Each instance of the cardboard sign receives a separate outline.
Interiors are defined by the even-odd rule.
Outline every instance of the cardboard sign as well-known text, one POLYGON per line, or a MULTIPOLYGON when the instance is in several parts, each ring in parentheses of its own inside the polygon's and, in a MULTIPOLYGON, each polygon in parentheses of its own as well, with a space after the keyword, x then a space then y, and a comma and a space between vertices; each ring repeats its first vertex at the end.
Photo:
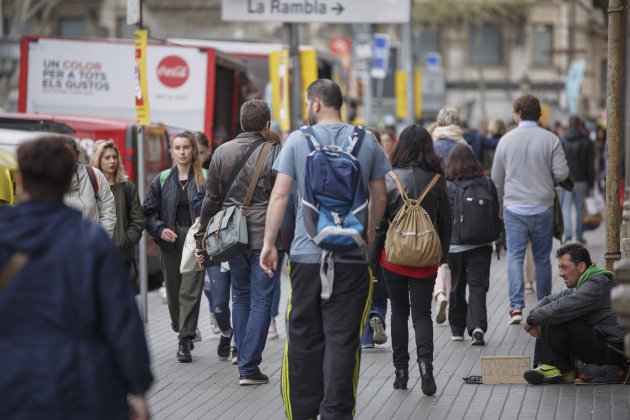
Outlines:
POLYGON ((495 357, 481 357, 481 368, 483 384, 525 384, 526 382, 522 374, 531 367, 531 358, 524 356, 497 356, 495 357))

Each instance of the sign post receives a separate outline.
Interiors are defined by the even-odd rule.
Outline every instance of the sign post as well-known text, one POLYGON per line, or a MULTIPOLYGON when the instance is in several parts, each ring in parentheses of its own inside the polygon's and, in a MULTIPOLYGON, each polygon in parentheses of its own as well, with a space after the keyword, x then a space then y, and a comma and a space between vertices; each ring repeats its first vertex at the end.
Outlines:
MULTIPOLYGON (((146 179, 145 168, 144 139, 144 125, 150 125, 150 115, 148 99, 146 60, 148 33, 147 29, 137 29, 135 33, 135 94, 136 114, 138 126, 137 147, 136 152, 137 156, 137 171, 138 175, 137 184, 138 193, 141 200, 144 200, 146 179)), ((148 301, 147 297, 148 289, 148 280, 146 230, 143 230, 141 239, 139 243, 139 277, 141 301, 140 315, 145 324, 148 322, 148 301)))

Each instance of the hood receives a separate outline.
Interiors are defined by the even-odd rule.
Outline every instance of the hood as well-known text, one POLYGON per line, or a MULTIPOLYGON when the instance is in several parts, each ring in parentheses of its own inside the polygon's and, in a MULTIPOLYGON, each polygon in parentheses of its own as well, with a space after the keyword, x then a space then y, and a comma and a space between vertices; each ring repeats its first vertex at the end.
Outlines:
POLYGON ((607 277, 612 280, 614 279, 614 274, 609 271, 599 267, 594 263, 593 263, 582 275, 579 279, 575 289, 579 289, 584 282, 589 278, 599 274, 603 274, 607 277))
POLYGON ((451 140, 461 144, 467 145, 468 144, 464 138, 462 131, 460 127, 456 125, 451 125, 447 126, 439 126, 434 128, 432 135, 434 142, 442 139, 451 140))
POLYGON ((565 132, 563 135, 564 140, 570 142, 575 142, 580 140, 585 137, 584 136, 581 131, 574 127, 569 127, 565 132))
POLYGON ((66 206, 59 202, 42 202, 33 201, 20 204, 14 208, 0 213, 0 251, 12 253, 16 251, 20 251, 30 254, 39 253, 64 236, 64 232, 68 232, 76 227, 81 219, 81 213, 66 206))

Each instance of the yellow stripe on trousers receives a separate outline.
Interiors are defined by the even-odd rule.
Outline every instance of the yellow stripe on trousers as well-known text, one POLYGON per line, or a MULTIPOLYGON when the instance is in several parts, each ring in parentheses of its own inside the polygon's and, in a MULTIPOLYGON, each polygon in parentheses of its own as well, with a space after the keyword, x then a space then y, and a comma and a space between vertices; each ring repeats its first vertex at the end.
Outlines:
MULTIPOLYGON (((285 413, 288 420, 293 420, 290 398, 289 367, 288 353, 289 347, 289 322, 287 322, 287 327, 283 359, 282 359, 281 382, 281 392, 285 413)), ((289 295, 285 317, 286 320, 289 320, 292 305, 291 292, 290 263, 288 263, 289 281, 290 288, 289 291, 289 295)))
MULTIPOLYGON (((369 289, 359 331, 359 342, 362 336, 364 327, 366 323, 371 309, 373 289, 373 282, 372 284, 373 273, 370 265, 368 263, 368 273, 369 289)), ((360 357, 361 359, 360 344, 355 354, 355 368, 353 378, 353 384, 354 406, 352 412, 353 418, 356 414, 356 404, 357 396, 358 380, 360 369, 360 357)))

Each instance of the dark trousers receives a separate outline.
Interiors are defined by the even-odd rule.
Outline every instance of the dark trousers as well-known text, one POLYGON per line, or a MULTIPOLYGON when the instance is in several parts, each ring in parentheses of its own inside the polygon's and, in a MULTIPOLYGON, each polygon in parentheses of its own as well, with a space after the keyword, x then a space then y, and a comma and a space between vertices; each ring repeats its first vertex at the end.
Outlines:
POLYGON ((334 284, 331 296, 326 300, 321 300, 320 264, 307 264, 291 262, 290 280, 291 292, 288 309, 287 343, 282 365, 282 393, 287 419, 316 418, 319 413, 322 419, 350 419, 354 416, 360 357, 360 333, 370 308, 371 282, 366 264, 334 263, 334 284))
POLYGON ((454 253, 449 253, 448 260, 452 283, 449 300, 449 321, 452 335, 463 335, 465 328, 471 336, 474 328, 481 328, 485 333, 487 329, 487 318, 486 297, 489 287, 489 280, 492 250, 491 246, 484 246, 462 252, 454 253), (466 302, 466 285, 469 289, 469 300, 466 302))
POLYGON ((625 358, 622 354, 615 350, 587 323, 579 318, 557 325, 542 326, 542 338, 536 340, 534 365, 543 364, 554 365, 563 373, 575 370, 575 357, 587 364, 596 364, 600 365, 607 364, 622 366, 625 362, 625 358))
POLYGON ((433 358, 433 325, 431 315, 431 306, 433 289, 435 285, 436 275, 425 278, 411 278, 383 269, 383 275, 385 279, 391 302, 391 335, 393 351, 393 361, 395 369, 408 369, 409 362, 408 341, 408 322, 410 311, 414 330, 418 363, 422 360, 432 362, 433 358))

